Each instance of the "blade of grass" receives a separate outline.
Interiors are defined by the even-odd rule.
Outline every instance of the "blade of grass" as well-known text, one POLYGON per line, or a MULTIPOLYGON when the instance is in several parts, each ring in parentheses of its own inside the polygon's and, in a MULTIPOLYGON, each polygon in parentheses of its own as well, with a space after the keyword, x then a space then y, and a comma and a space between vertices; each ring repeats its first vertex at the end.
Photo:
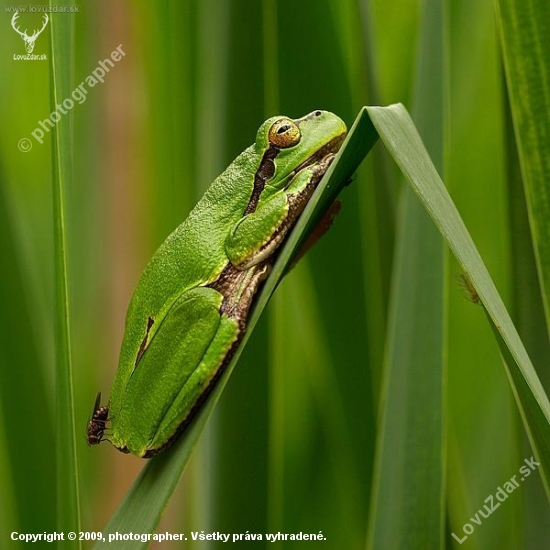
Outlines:
POLYGON ((541 462, 541 474, 548 494, 548 477, 550 470, 550 404, 521 340, 478 252, 463 222, 428 155, 407 111, 400 104, 387 107, 367 107, 368 112, 382 140, 438 227, 461 266, 470 279, 492 322, 501 335, 513 359, 513 363, 509 365, 514 393, 523 418, 526 431, 530 434, 534 452, 541 462))
MULTIPOLYGON (((515 303, 519 321, 519 329, 547 391, 549 387, 550 375, 548 360, 550 321, 549 303, 550 259, 550 207, 548 185, 550 166, 548 151, 550 144, 550 123, 547 116, 539 116, 540 113, 548 113, 550 106, 550 44, 548 40, 550 9, 548 2, 538 1, 518 2, 514 0, 500 0, 497 4, 502 49, 512 115, 516 137, 516 144, 509 133, 508 151, 510 184, 511 190, 515 195, 511 196, 512 228, 511 232, 517 280, 515 303), (521 189, 521 178, 517 171, 516 153, 519 157, 524 190, 521 189), (525 212, 526 202, 531 230, 527 226, 525 212), (546 331, 542 332, 544 312, 546 315, 546 331), (537 294, 542 295, 542 304, 537 298, 537 294)), ((526 516, 527 535, 539 543, 545 538, 545 532, 538 527, 544 524, 543 515, 547 510, 540 506, 541 491, 530 484, 527 489, 526 505, 528 509, 526 516)))
MULTIPOLYGON (((360 220, 358 185, 352 185, 342 194, 343 210, 333 227, 289 275, 270 305, 270 375, 269 394, 271 430, 268 460, 272 475, 269 487, 269 524, 271 533, 316 528, 320 517, 324 517, 323 528, 334 545, 353 549, 363 537, 367 503, 360 495, 369 493, 374 429, 372 399, 363 399, 369 385, 369 370, 365 369, 365 350, 370 349, 370 340, 365 337, 365 309, 362 298, 363 276, 369 263, 362 265, 360 254, 344 254, 341 243, 345 240, 347 249, 358 251, 361 233, 357 230, 360 220), (332 392, 341 391, 347 398, 336 408, 332 399, 326 400, 324 369, 331 369, 332 392), (354 435, 348 446, 337 444, 341 435, 333 432, 343 425, 354 435), (309 352, 320 341, 326 354, 322 365, 316 363, 309 352), (306 295, 300 278, 308 266, 315 275, 306 295), (347 467, 355 455, 365 457, 362 468, 347 467), (307 345, 303 337, 304 322, 309 327, 307 345), (332 368, 332 357, 347 368, 332 368), (354 498, 342 498, 347 489, 351 489, 354 498), (347 285, 341 285, 342 273, 346 273, 347 285), (346 530, 340 529, 341 521, 346 521, 346 530), (316 405, 321 402, 322 414, 318 413, 316 405), (312 361, 310 376, 304 375, 312 361), (326 499, 325 494, 334 495, 334 499, 326 499)), ((282 113, 298 116, 318 108, 328 109, 345 117, 350 114, 350 99, 360 106, 361 79, 352 76, 362 74, 359 52, 359 30, 355 0, 320 0, 313 12, 308 4, 277 0, 277 24, 266 22, 266 55, 264 65, 267 69, 265 114, 282 113), (289 28, 307 28, 307 49, 302 48, 304 36, 283 31, 289 28), (274 86, 278 86, 279 108, 272 102, 274 86), (343 82, 340 89, 326 86, 326 81, 343 82), (324 71, 319 71, 317 59, 323 59, 324 71), (310 90, 307 94, 295 94, 298 88, 310 90), (281 36, 277 41, 273 39, 274 29, 281 36), (327 43, 327 34, 334 38, 327 43)))
POLYGON ((550 391, 550 344, 546 330, 544 307, 537 272, 536 258, 534 253, 532 233, 530 229, 525 191, 519 166, 518 150, 511 125, 510 117, 508 115, 506 156, 507 162, 507 174, 509 193, 508 201, 510 216, 510 228, 512 265, 514 286, 513 291, 515 322, 519 333, 532 359, 546 391, 550 391))
POLYGON ((547 331, 550 331, 550 188, 548 184, 550 177, 550 119, 548 115, 550 110, 550 4, 547 0, 498 0, 496 3, 504 64, 512 114, 528 208, 533 242, 546 318, 547 331))
MULTIPOLYGON (((500 52, 498 46, 492 2, 465 1, 449 3, 450 41, 449 71, 450 75, 449 135, 448 155, 444 181, 505 303, 509 304, 511 281, 509 258, 509 238, 504 170, 502 110, 502 77, 499 67, 500 52)), ((491 329, 480 309, 470 302, 461 284, 461 269, 454 258, 450 256, 448 274, 448 414, 448 440, 453 442, 448 451, 447 502, 449 533, 463 533, 463 526, 483 501, 517 466, 525 456, 520 444, 524 431, 491 329)), ((483 548, 507 546, 511 548, 521 547, 522 525, 520 518, 522 502, 517 496, 511 499, 460 547, 483 548)))
MULTIPOLYGON (((0 516, 0 529, 5 533, 9 533, 21 529, 21 525, 17 511, 17 493, 11 476, 12 468, 9 452, 10 447, 4 432, 4 426, 8 425, 3 418, 3 412, 0 407, 0 461, 1 466, 0 471, 0 493, 2 496, 2 513, 0 516)), ((19 541, 13 545, 17 548, 23 548, 23 542, 19 541)))
MULTIPOLYGON (((512 124, 510 106, 507 101, 504 114, 506 129, 506 158, 511 249, 511 259, 513 275, 513 318, 519 334, 533 362, 547 395, 550 388, 550 347, 547 335, 544 311, 529 223, 527 207, 516 144, 512 124)), ((523 509, 525 538, 524 543, 525 547, 550 547, 550 534, 546 527, 550 522, 550 509, 547 504, 543 487, 537 478, 537 484, 532 483, 526 484, 523 509)))
MULTIPOLYGON (((57 365, 56 392, 56 408, 57 510, 59 531, 80 532, 79 488, 75 433, 75 422, 70 341, 70 327, 67 270, 67 254, 65 216, 66 188, 72 176, 71 112, 67 111, 52 129, 52 166, 55 273, 55 345, 57 365)), ((52 112, 71 94, 73 19, 73 14, 63 13, 51 17, 51 35, 50 44, 51 60, 52 112)), ((65 543, 68 547, 81 548, 79 539, 65 543)))
MULTIPOLYGON (((300 261, 290 277, 284 281, 277 294, 281 309, 295 322, 276 326, 281 333, 278 354, 283 373, 280 385, 281 427, 285 432, 284 441, 288 449, 284 458, 286 485, 289 494, 285 501, 283 532, 315 531, 320 515, 332 514, 336 525, 346 524, 350 527, 342 534, 334 532, 334 526, 326 524, 322 529, 335 545, 354 549, 363 531, 363 519, 366 512, 362 480, 355 460, 351 427, 346 417, 341 385, 336 377, 337 367, 328 346, 329 336, 323 322, 311 269, 307 262, 300 261), (323 439, 319 445, 310 445, 318 430, 323 439), (310 415, 319 418, 319 428, 312 420, 308 422, 310 415), (314 502, 304 508, 304 496, 314 502), (322 497, 328 492, 334 497, 328 500, 322 497), (324 484, 316 483, 321 474, 324 484), (312 470, 311 462, 316 461, 316 468, 312 470)), ((280 526, 270 524, 271 532, 281 530, 280 526)), ((365 425, 370 425, 370 419, 365 419, 365 425)))
MULTIPOLYGON (((395 168, 383 146, 375 147, 372 153, 356 174, 358 201, 360 210, 362 262, 365 267, 363 277, 365 293, 365 306, 367 337, 369 352, 369 373, 373 395, 373 410, 379 410, 379 401, 387 323, 387 317, 395 239, 397 194, 398 182, 395 168)), ((361 90, 363 100, 360 104, 380 104, 380 87, 379 82, 380 68, 378 64, 377 43, 372 14, 372 7, 369 2, 362 2, 358 7, 358 16, 351 14, 360 21, 360 38, 362 52, 361 65, 350 78, 357 89, 361 90)), ((350 25, 351 29, 344 31, 348 33, 354 28, 350 25)))
POLYGON ((32 324, 33 315, 31 293, 24 277, 13 224, 14 212, 9 201, 2 171, 0 175, 0 248, 2 256, 2 283, 0 287, 0 300, 3 317, 0 333, 0 347, 3 357, 0 369, 0 412, 4 425, 2 429, 2 458, 0 475, 15 491, 2 491, 2 514, 11 512, 10 495, 13 495, 13 514, 18 518, 12 529, 18 528, 23 532, 39 532, 49 530, 55 523, 55 465, 53 453, 43 451, 49 448, 54 437, 52 417, 49 403, 50 395, 45 385, 43 359, 38 350, 35 328, 32 324), (36 468, 36 456, 41 456, 40 468, 36 468), (13 368, 15 364, 22 367, 13 368))
POLYGON ((444 377, 443 360, 444 323, 443 318, 443 252, 440 236, 414 196, 405 196, 402 206, 396 252, 392 306, 389 321, 385 379, 383 389, 371 515, 369 548, 441 548, 443 540, 444 512, 444 481, 443 386, 444 377))
MULTIPOLYGON (((403 191, 393 275, 385 370, 377 449, 377 461, 368 548, 442 548, 444 544, 445 508, 445 450, 444 427, 445 334, 444 305, 445 279, 443 243, 441 237, 410 188, 406 187, 403 191)), ((445 3, 429 0, 424 3, 417 74, 415 109, 416 117, 435 163, 441 170, 443 163, 444 121, 443 103, 446 96, 445 51, 445 3)))
MULTIPOLYGON (((319 526, 320 517, 333 546, 354 549, 361 545, 365 530, 364 520, 368 511, 368 500, 359 496, 369 494, 374 456, 374 396, 378 391, 371 391, 371 372, 381 370, 372 350, 380 351, 382 340, 370 337, 383 334, 382 319, 375 314, 383 309, 381 270, 373 267, 379 265, 378 250, 363 241, 364 234, 360 229, 364 218, 376 225, 365 211, 365 195, 372 197, 373 186, 358 174, 341 195, 342 210, 333 227, 299 264, 305 261, 313 273, 311 290, 317 314, 310 336, 323 341, 335 385, 344 397, 341 409, 333 407, 331 400, 323 405, 341 418, 332 418, 328 425, 315 406, 325 398, 323 375, 321 371, 315 373, 301 390, 308 397, 312 416, 307 435, 308 447, 301 456, 295 453, 292 424, 298 421, 300 404, 291 400, 300 391, 285 384, 282 392, 285 396, 285 472, 284 503, 285 533, 299 526, 319 526), (350 446, 331 451, 329 447, 335 440, 327 434, 335 426, 343 424, 352 435, 350 446), (346 509, 357 506, 346 520, 346 530, 341 529, 343 508, 339 504, 344 487, 353 487, 354 495, 346 504, 346 509), (296 484, 294 475, 299 469, 306 472, 309 483, 296 484), (374 283, 366 288, 364 276, 376 271, 374 283), (363 465, 354 470, 346 465, 357 460, 363 465), (332 476, 335 469, 339 470, 339 482, 332 476), (321 482, 324 492, 317 487, 321 482), (315 483, 316 490, 309 489, 315 483), (310 455, 312 449, 319 451, 310 455)), ((362 63, 358 3, 354 0, 319 0, 314 11, 306 1, 278 0, 277 4, 279 17, 280 103, 282 112, 298 116, 318 108, 329 109, 351 123, 359 106, 364 103, 364 67, 362 63), (304 35, 285 32, 291 28, 307 29, 308 48, 303 48, 304 35), (341 86, 327 86, 327 82, 339 82, 341 86), (319 70, 318 59, 323 59, 323 71, 319 70), (297 94, 296 89, 309 91, 297 94)), ((304 329, 300 326, 310 315, 288 315, 283 322, 285 357, 285 380, 297 378, 303 383, 309 379, 297 377, 294 371, 306 368, 306 360, 288 348, 306 347, 297 335, 304 329)), ((298 271, 305 267, 301 265, 284 281, 285 289, 292 294, 294 307, 309 312, 312 304, 300 290, 298 271)))

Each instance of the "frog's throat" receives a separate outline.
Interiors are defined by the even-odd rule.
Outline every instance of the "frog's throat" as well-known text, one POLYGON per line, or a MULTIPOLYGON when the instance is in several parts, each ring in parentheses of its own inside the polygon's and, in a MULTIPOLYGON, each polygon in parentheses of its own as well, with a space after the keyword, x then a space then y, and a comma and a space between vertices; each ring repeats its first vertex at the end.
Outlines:
POLYGON ((318 163, 326 157, 330 155, 338 152, 347 134, 346 132, 338 135, 328 142, 309 157, 292 172, 289 175, 290 182, 295 176, 299 172, 305 168, 318 163))

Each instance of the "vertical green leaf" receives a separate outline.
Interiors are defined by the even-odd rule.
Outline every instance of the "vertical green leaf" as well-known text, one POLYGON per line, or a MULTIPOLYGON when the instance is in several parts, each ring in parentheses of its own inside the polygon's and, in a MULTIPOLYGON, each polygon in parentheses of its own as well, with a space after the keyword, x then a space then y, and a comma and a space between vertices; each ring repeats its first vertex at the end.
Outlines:
MULTIPOLYGON (((397 195, 398 182, 396 176, 396 171, 383 147, 377 147, 365 162, 355 177, 360 211, 362 261, 366 268, 363 275, 363 283, 365 291, 366 326, 369 355, 369 371, 373 393, 373 410, 379 409, 379 400, 386 335, 388 307, 395 240, 397 195)), ((344 31, 347 35, 360 22, 360 38, 363 54, 351 72, 350 80, 356 88, 363 90, 360 104, 378 104, 382 102, 379 83, 381 70, 378 60, 378 47, 370 2, 361 2, 359 6, 359 17, 353 12, 348 17, 356 24, 350 23, 351 29, 344 31)), ((400 62, 405 66, 406 61, 400 57, 400 62)))
MULTIPOLYGON (((379 300, 380 294, 365 296, 364 276, 378 259, 368 260, 361 257, 362 236, 359 230, 363 214, 359 184, 352 184, 341 194, 342 209, 333 226, 289 274, 274 299, 276 325, 269 350, 273 350, 272 376, 271 395, 278 401, 272 412, 272 426, 277 428, 277 443, 274 436, 271 448, 277 452, 270 460, 282 485, 278 490, 282 503, 271 508, 278 511, 279 530, 287 532, 322 528, 333 545, 358 549, 364 536, 364 519, 369 502, 361 496, 369 493, 373 454, 374 412, 368 352, 371 347, 365 321, 367 316, 376 317, 364 304, 379 300), (345 426, 354 437, 346 438, 340 427, 345 426), (322 348, 322 364, 314 359, 322 348), (346 531, 340 528, 344 520, 347 526, 346 531), (347 500, 343 495, 350 490, 347 500)), ((358 106, 363 102, 363 71, 358 6, 356 0, 319 0, 313 10, 308 2, 277 0, 277 18, 278 46, 273 62, 278 64, 280 109, 265 114, 280 113, 297 117, 316 109, 329 109, 351 123, 358 106), (328 82, 339 82, 340 86, 327 86, 328 82), (299 28, 304 32, 290 32, 299 28)), ((282 542, 284 548, 300 543, 282 542)))
POLYGON ((0 289, 3 321, 0 332, 0 347, 2 354, 0 365, 0 416, 4 425, 0 431, 2 436, 2 455, 1 468, 2 486, 5 490, 0 491, 2 499, 2 515, 12 512, 17 521, 10 531, 17 528, 25 532, 39 532, 49 530, 55 523, 55 462, 51 447, 54 436, 49 404, 50 396, 45 383, 43 359, 38 352, 35 329, 31 321, 34 313, 31 293, 26 285, 18 252, 13 220, 14 216, 5 187, 5 175, 0 171, 0 249, 2 260, 2 282, 0 289), (40 468, 37 468, 36 456, 41 456, 40 468))
MULTIPOLYGON (((369 543, 370 548, 438 549, 443 547, 445 518, 444 492, 445 464, 444 382, 445 378, 444 255, 442 238, 410 188, 406 187, 403 192, 398 229, 392 288, 380 424, 378 438, 375 486, 373 495, 369 543)), ((418 124, 436 165, 441 170, 443 165, 445 76, 445 2, 426 0, 423 10, 415 96, 415 111, 418 124)))
MULTIPOLYGON (((492 0, 465 0, 459 3, 449 2, 450 39, 449 56, 450 89, 449 138, 445 183, 504 300, 508 300, 511 283, 508 242, 509 238, 504 170, 502 110, 502 85, 498 44, 492 0)), ((460 282, 461 268, 451 256, 449 265, 448 322, 448 480, 447 495, 449 532, 462 533, 462 526, 480 507, 484 499, 515 470, 525 455, 518 442, 521 437, 521 422, 493 335, 480 308, 470 302, 460 282)), ((507 545, 511 548, 520 546, 522 525, 519 519, 522 499, 514 496, 462 545, 471 548, 499 547, 507 545)))
MULTIPOLYGON (((79 486, 76 449, 73 389, 73 377, 71 359, 69 303, 68 295, 66 217, 65 207, 67 186, 72 180, 72 156, 71 113, 69 109, 66 114, 61 115, 52 132, 52 167, 55 270, 55 345, 57 366, 56 373, 56 416, 57 438, 56 442, 57 474, 57 509, 59 530, 80 532, 79 486)), ((73 15, 64 14, 51 15, 51 49, 52 113, 72 93, 73 15)), ((68 546, 80 548, 79 539, 67 542, 68 546)))
MULTIPOLYGON (((513 318, 521 338, 531 358, 547 394, 550 388, 550 371, 547 366, 550 362, 550 345, 547 335, 543 302, 538 278, 525 196, 525 189, 522 181, 516 142, 513 131, 510 108, 508 102, 505 107, 506 141, 506 161, 508 188, 510 233, 511 245, 511 262, 513 274, 512 296, 513 300, 513 318)), ((550 546, 550 534, 546 527, 550 521, 550 510, 539 476, 526 485, 522 509, 526 547, 550 546)), ((523 446, 528 448, 528 441, 523 446)))
POLYGON ((532 235, 546 317, 547 330, 550 330, 550 187, 548 183, 550 179, 550 117, 550 28, 550 3, 546 0, 497 0, 497 7, 503 57, 521 169, 525 188, 532 235))

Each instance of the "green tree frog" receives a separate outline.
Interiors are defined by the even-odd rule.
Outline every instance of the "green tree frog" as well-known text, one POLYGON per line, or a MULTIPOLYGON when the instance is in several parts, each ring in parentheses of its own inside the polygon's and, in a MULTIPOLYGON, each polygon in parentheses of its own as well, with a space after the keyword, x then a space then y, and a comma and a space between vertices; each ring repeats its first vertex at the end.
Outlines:
POLYGON ((101 406, 99 395, 88 428, 88 442, 93 445, 107 439, 120 451, 148 458, 169 447, 186 427, 229 362, 246 329, 247 316, 258 287, 267 276, 274 261, 275 253, 296 221, 337 152, 346 134, 346 126, 340 118, 328 111, 316 111, 296 120, 283 116, 271 117, 260 126, 255 143, 238 156, 212 184, 184 222, 166 239, 151 259, 140 279, 129 306, 118 368, 113 384, 108 406, 101 406))

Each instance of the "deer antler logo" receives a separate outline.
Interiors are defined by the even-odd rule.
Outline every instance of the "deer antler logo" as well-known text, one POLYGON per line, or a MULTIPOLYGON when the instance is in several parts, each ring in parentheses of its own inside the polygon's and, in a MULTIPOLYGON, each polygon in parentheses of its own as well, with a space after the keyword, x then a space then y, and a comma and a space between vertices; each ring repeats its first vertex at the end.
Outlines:
POLYGON ((19 12, 15 12, 11 22, 14 29, 18 34, 20 34, 24 41, 27 53, 32 53, 34 48, 35 42, 37 38, 46 26, 49 20, 48 15, 44 13, 44 22, 42 28, 39 30, 34 30, 33 34, 30 36, 27 35, 27 29, 23 32, 18 28, 17 23, 17 19, 19 15, 19 12))

